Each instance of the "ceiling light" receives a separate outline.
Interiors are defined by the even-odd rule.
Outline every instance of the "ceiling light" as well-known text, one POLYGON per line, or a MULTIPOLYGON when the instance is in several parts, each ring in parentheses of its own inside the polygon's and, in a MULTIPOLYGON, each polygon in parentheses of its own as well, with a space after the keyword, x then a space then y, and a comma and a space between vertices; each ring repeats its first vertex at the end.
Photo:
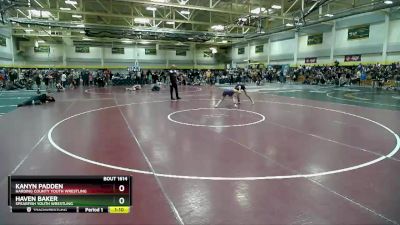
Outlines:
POLYGON ((93 39, 88 38, 84 38, 81 40, 86 41, 91 41, 93 39))
POLYGON ((224 30, 224 26, 222 25, 214 25, 210 27, 212 28, 211 29, 215 30, 216 31, 223 31, 224 30))
POLYGON ((181 0, 177 2, 180 4, 181 5, 185 5, 189 0, 181 0))
POLYGON ((292 27, 295 26, 291 23, 287 23, 286 26, 288 27, 292 27))
POLYGON ((48 11, 32 10, 28 10, 28 11, 32 17, 40 17, 47 18, 51 16, 51 13, 48 11))
POLYGON ((280 9, 283 8, 279 5, 272 5, 271 8, 274 9, 280 9))
POLYGON ((48 18, 49 17, 52 15, 49 11, 42 11, 42 17, 48 18))
POLYGON ((150 42, 148 41, 142 41, 139 43, 144 44, 150 44, 150 42))
POLYGON ((184 15, 189 15, 190 13, 191 12, 187 10, 183 10, 179 12, 184 15))
POLYGON ((70 8, 60 7, 60 10, 68 11, 72 9, 70 8))
POLYGON ((150 22, 150 20, 146 18, 136 18, 135 17, 134 22, 137 23, 145 24, 150 22))
POLYGON ((153 2, 163 3, 167 3, 170 1, 168 0, 150 0, 153 2))
POLYGON ((123 43, 132 43, 132 40, 122 40, 123 43))
POLYGON ((82 18, 82 15, 72 15, 73 18, 82 18))
POLYGON ((188 37, 188 40, 193 40, 195 38, 191 37, 188 37))
POLYGON ((76 5, 77 3, 77 1, 66 0, 65 3, 67 4, 76 5))
POLYGON ((252 14, 260 14, 260 13, 265 11, 266 10, 263 6, 262 8, 258 7, 259 8, 256 8, 252 10, 251 11, 252 14))
POLYGON ((220 43, 224 44, 229 42, 227 40, 223 40, 218 43, 220 43))
POLYGON ((85 31, 80 31, 80 33, 85 34, 85 31))
POLYGON ((385 4, 393 4, 393 1, 385 0, 387 1, 384 1, 385 4))
POLYGON ((25 29, 25 32, 31 32, 35 30, 32 29, 25 29))
POLYGON ((45 41, 43 40, 39 40, 36 42, 41 43, 45 43, 45 41))
POLYGON ((172 25, 176 23, 173 21, 168 21, 167 20, 166 24, 172 25))
POLYGON ((82 27, 82 28, 86 26, 83 24, 79 24, 75 26, 78 27, 82 27))
POLYGON ((216 48, 215 47, 211 47, 208 49, 210 49, 212 54, 216 54, 218 52, 216 48))
POLYGON ((325 14, 326 17, 333 17, 335 15, 331 14, 327 13, 329 14, 325 14))
POLYGON ((145 8, 147 9, 146 10, 152 11, 156 11, 158 9, 155 7, 149 6, 145 8))

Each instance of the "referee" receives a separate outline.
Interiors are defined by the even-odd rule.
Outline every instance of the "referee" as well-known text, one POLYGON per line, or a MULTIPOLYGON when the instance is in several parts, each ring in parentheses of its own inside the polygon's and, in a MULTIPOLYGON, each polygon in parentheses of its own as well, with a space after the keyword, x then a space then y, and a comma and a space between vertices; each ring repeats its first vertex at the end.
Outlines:
POLYGON ((182 99, 179 97, 178 90, 178 85, 177 76, 176 67, 174 64, 169 71, 170 85, 170 90, 171 100, 175 100, 173 97, 173 89, 175 89, 175 91, 176 99, 182 99))

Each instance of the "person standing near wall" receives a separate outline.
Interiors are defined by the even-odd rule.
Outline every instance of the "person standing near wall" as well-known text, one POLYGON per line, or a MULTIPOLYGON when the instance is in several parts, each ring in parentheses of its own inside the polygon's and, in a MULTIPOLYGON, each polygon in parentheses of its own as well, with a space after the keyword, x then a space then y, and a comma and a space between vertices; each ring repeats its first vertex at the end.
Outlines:
POLYGON ((43 80, 45 84, 46 88, 46 91, 49 91, 49 85, 50 77, 49 79, 50 74, 49 76, 48 71, 44 76, 43 80))
POLYGON ((82 80, 83 82, 83 86, 89 86, 89 71, 87 70, 83 70, 81 73, 82 80))
POLYGON ((61 83, 63 88, 65 88, 66 84, 66 80, 67 78, 66 73, 64 70, 61 76, 61 83))
POLYGON ((174 65, 173 64, 170 71, 169 69, 170 86, 170 92, 171 100, 175 100, 173 97, 173 91, 175 88, 175 91, 176 99, 181 99, 178 94, 178 84, 177 75, 176 66, 174 65))
POLYGON ((167 76, 163 70, 161 73, 162 82, 165 84, 166 84, 167 76))

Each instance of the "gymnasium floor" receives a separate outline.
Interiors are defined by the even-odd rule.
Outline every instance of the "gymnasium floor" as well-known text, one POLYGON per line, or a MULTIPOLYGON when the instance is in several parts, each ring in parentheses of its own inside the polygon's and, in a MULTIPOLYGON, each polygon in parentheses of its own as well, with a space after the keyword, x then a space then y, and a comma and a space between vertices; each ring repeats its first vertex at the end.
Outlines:
POLYGON ((54 94, 56 102, 52 104, 19 108, 13 106, 34 92, 1 92, 0 97, 0 137, 1 155, 0 159, 1 193, 0 224, 359 224, 400 224, 400 156, 398 152, 400 145, 400 101, 398 92, 386 91, 375 91, 365 88, 346 88, 269 85, 249 88, 250 95, 256 100, 254 106, 243 96, 239 109, 234 108, 231 101, 227 99, 218 109, 211 108, 222 94, 219 87, 180 87, 182 100, 170 102, 168 90, 164 89, 156 93, 146 89, 130 94, 125 92, 124 87, 78 89, 54 94), (92 175, 125 174, 132 175, 134 180, 132 214, 119 216, 104 214, 11 214, 7 206, 7 178, 8 174, 19 175, 92 175))

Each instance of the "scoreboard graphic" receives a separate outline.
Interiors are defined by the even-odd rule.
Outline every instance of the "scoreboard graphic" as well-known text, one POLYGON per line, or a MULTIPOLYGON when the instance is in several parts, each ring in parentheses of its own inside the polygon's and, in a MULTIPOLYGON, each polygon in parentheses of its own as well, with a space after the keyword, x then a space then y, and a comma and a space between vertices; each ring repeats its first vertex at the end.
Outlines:
POLYGON ((9 193, 8 202, 12 213, 119 213, 129 213, 132 202, 131 192, 132 176, 113 176, 108 175, 106 176, 8 176, 9 193))

